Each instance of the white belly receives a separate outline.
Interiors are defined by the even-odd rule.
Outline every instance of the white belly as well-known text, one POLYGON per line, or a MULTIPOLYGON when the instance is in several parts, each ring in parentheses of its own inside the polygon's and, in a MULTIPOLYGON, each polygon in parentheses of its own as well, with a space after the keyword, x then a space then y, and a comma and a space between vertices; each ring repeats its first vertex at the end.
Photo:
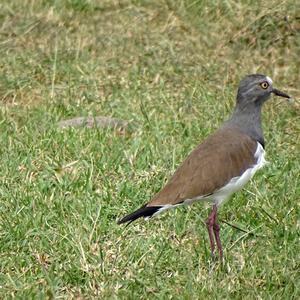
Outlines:
POLYGON ((190 199, 186 199, 183 204, 191 204, 199 200, 208 200, 215 204, 220 205, 230 198, 232 194, 242 189, 245 184, 252 178, 255 173, 267 163, 264 157, 265 152, 261 144, 257 142, 257 148, 255 153, 256 163, 255 165, 248 169, 240 176, 235 177, 230 180, 225 186, 216 191, 212 194, 208 196, 201 196, 190 199))
POLYGON ((174 205, 169 204, 162 207, 156 212, 153 216, 157 215, 166 210, 185 204, 189 205, 197 201, 202 200, 207 200, 218 206, 225 202, 225 201, 229 199, 232 194, 242 189, 245 184, 252 178, 255 173, 267 163, 264 157, 265 152, 261 144, 257 142, 257 147, 256 151, 254 155, 256 159, 256 164, 251 167, 245 171, 242 175, 233 178, 223 187, 216 191, 212 194, 208 195, 202 195, 191 199, 187 199, 182 203, 174 205))
POLYGON ((210 197, 213 202, 219 206, 220 205, 224 202, 229 199, 232 194, 238 191, 243 188, 243 187, 253 176, 256 172, 258 170, 264 166, 267 163, 264 157, 265 152, 261 144, 257 142, 257 148, 255 153, 256 163, 255 165, 248 169, 240 176, 232 178, 229 183, 214 193, 210 197))

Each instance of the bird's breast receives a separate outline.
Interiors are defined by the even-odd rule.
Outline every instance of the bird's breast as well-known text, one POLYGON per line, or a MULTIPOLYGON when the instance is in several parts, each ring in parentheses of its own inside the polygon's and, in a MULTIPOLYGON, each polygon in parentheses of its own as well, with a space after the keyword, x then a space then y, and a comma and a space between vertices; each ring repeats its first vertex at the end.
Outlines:
POLYGON ((215 192, 210 197, 213 203, 218 205, 218 206, 222 204, 228 200, 232 194, 242 189, 245 184, 253 177, 256 172, 264 166, 267 162, 265 159, 265 152, 263 147, 258 141, 257 144, 257 148, 255 153, 254 156, 256 160, 256 163, 249 168, 244 171, 240 176, 234 177, 224 186, 215 192))

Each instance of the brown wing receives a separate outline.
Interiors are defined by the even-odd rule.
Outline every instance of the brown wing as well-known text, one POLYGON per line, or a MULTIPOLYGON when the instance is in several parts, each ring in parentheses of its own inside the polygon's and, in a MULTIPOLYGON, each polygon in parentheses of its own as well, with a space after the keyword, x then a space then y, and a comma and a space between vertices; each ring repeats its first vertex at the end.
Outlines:
POLYGON ((256 162, 254 156, 257 146, 257 142, 248 136, 235 129, 224 128, 219 130, 214 134, 209 137, 194 150, 190 154, 186 159, 179 167, 163 189, 158 193, 154 197, 146 206, 160 206, 170 204, 177 204, 185 200, 210 194, 222 187, 234 177, 239 176, 256 162))

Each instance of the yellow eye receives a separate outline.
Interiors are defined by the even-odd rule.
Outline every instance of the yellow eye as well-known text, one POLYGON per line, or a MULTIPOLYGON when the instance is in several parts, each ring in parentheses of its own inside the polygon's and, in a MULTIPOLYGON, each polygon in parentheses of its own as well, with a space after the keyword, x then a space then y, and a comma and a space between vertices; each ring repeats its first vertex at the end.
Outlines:
POLYGON ((260 84, 261 88, 266 89, 269 87, 269 83, 265 81, 266 82, 263 82, 260 84))

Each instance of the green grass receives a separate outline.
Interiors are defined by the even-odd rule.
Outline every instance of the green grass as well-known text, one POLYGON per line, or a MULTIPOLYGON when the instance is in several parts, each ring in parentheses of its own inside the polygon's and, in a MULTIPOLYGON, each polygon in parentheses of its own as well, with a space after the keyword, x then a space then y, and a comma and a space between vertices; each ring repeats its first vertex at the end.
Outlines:
POLYGON ((300 33, 299 20, 300 6, 293 0, 281 1, 271 0, 259 5, 257 1, 172 1, 108 1, 71 0, 67 1, 5 0, 0 3, 0 141, 1 147, 0 204, 0 298, 36 299, 95 299, 298 299, 300 295, 300 222, 300 172, 299 71, 300 33), (268 166, 257 174, 251 183, 221 209, 220 219, 244 229, 247 234, 222 223, 221 236, 225 249, 225 264, 211 261, 206 229, 203 223, 209 212, 201 203, 171 211, 150 222, 139 221, 126 228, 117 225, 116 220, 149 200, 162 186, 179 164, 194 147, 228 117, 233 106, 238 82, 244 75, 253 72, 265 73, 271 77, 278 88, 291 94, 295 100, 290 103, 275 97, 264 106, 264 123, 268 166), (59 120, 88 115, 110 116, 133 121, 134 132, 125 134, 105 129, 81 129, 59 130, 56 125, 59 120))

